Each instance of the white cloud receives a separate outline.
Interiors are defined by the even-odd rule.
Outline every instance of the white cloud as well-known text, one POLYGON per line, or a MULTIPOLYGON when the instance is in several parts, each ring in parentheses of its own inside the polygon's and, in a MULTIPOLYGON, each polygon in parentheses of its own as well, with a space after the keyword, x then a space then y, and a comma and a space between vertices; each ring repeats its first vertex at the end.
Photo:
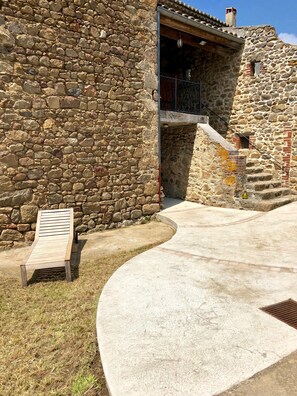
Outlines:
POLYGON ((280 33, 278 37, 286 43, 297 45, 297 35, 288 33, 280 33))

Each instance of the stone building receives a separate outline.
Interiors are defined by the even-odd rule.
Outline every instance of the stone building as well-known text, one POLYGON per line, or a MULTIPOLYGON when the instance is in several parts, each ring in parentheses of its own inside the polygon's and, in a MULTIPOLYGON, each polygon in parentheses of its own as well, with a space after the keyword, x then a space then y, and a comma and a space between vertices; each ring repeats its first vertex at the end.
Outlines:
POLYGON ((219 206, 238 207, 243 191, 247 190, 250 198, 245 203, 253 207, 256 201, 263 210, 277 205, 261 206, 263 199, 275 201, 273 194, 282 196, 279 205, 293 199, 288 188, 297 189, 296 90, 297 47, 288 45, 277 39, 274 29, 268 26, 236 28, 236 9, 227 9, 227 23, 175 0, 114 0, 0 0, 0 248, 19 244, 33 239, 37 210, 41 208, 74 207, 76 229, 81 232, 129 225, 158 211, 161 203, 161 186, 167 195, 219 206), (246 157, 254 159, 253 167, 249 159, 245 168, 246 157))
POLYGON ((173 104, 182 107, 177 110, 208 116, 210 126, 232 144, 227 153, 222 149, 221 144, 212 132, 211 143, 205 133, 201 134, 201 127, 187 122, 181 127, 181 117, 171 116, 172 123, 168 122, 170 117, 164 115, 161 132, 162 168, 165 193, 182 198, 219 206, 237 206, 263 210, 269 210, 295 199, 297 169, 296 165, 297 153, 296 135, 297 99, 296 91, 297 65, 297 46, 286 44, 278 39, 274 28, 270 26, 236 27, 236 10, 230 7, 226 11, 226 23, 196 10, 178 1, 169 0, 160 5, 161 23, 161 109, 175 111, 173 104), (170 89, 170 78, 176 79, 177 95, 170 103, 174 89, 170 89), (188 99, 183 92, 187 84, 188 99), (242 200, 243 192, 248 199, 242 200), (184 98, 188 105, 183 103, 184 98))
POLYGON ((130 224, 142 216, 150 215, 159 210, 158 157, 158 107, 152 96, 152 90, 157 88, 157 36, 156 3, 146 0, 117 1, 93 0, 27 0, 1 0, 0 35, 0 146, 0 246, 10 246, 13 240, 16 245, 25 240, 32 240, 38 208, 74 207, 76 228, 80 232, 130 224))

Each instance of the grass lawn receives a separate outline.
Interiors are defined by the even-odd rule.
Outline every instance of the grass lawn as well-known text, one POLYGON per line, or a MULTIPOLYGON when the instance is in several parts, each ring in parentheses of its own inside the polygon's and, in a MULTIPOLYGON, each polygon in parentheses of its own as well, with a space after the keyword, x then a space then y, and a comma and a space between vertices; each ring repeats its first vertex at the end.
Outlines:
POLYGON ((0 346, 0 396, 79 395, 107 395, 97 344, 95 322, 98 299, 104 285, 115 270, 125 262, 134 256, 151 247, 146 245, 141 248, 113 254, 93 260, 83 261, 76 270, 78 277, 71 283, 66 283, 64 279, 64 271, 57 270, 54 274, 37 274, 34 282, 26 289, 21 289, 19 280, 5 277, 0 271, 0 321, 1 325, 0 346))

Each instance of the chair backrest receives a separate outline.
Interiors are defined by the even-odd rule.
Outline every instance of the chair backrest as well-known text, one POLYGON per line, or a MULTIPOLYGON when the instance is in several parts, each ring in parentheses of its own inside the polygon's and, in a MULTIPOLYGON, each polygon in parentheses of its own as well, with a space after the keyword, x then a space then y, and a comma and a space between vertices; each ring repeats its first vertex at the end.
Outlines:
POLYGON ((68 235, 73 234, 73 209, 72 208, 68 209, 63 209, 43 210, 39 211, 38 216, 36 230, 36 238, 43 238, 48 237, 68 235))

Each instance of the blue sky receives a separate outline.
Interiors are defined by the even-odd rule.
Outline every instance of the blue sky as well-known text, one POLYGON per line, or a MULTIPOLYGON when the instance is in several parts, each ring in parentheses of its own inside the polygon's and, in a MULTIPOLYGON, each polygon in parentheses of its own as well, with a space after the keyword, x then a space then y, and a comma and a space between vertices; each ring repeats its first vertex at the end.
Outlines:
POLYGON ((191 5, 222 20, 225 20, 225 11, 226 7, 234 7, 238 9, 237 22, 237 26, 256 25, 268 24, 275 27, 278 33, 283 40, 289 42, 290 40, 295 44, 297 44, 297 0, 284 0, 281 2, 278 0, 231 0, 227 1, 223 0, 183 0, 184 3, 191 5))

